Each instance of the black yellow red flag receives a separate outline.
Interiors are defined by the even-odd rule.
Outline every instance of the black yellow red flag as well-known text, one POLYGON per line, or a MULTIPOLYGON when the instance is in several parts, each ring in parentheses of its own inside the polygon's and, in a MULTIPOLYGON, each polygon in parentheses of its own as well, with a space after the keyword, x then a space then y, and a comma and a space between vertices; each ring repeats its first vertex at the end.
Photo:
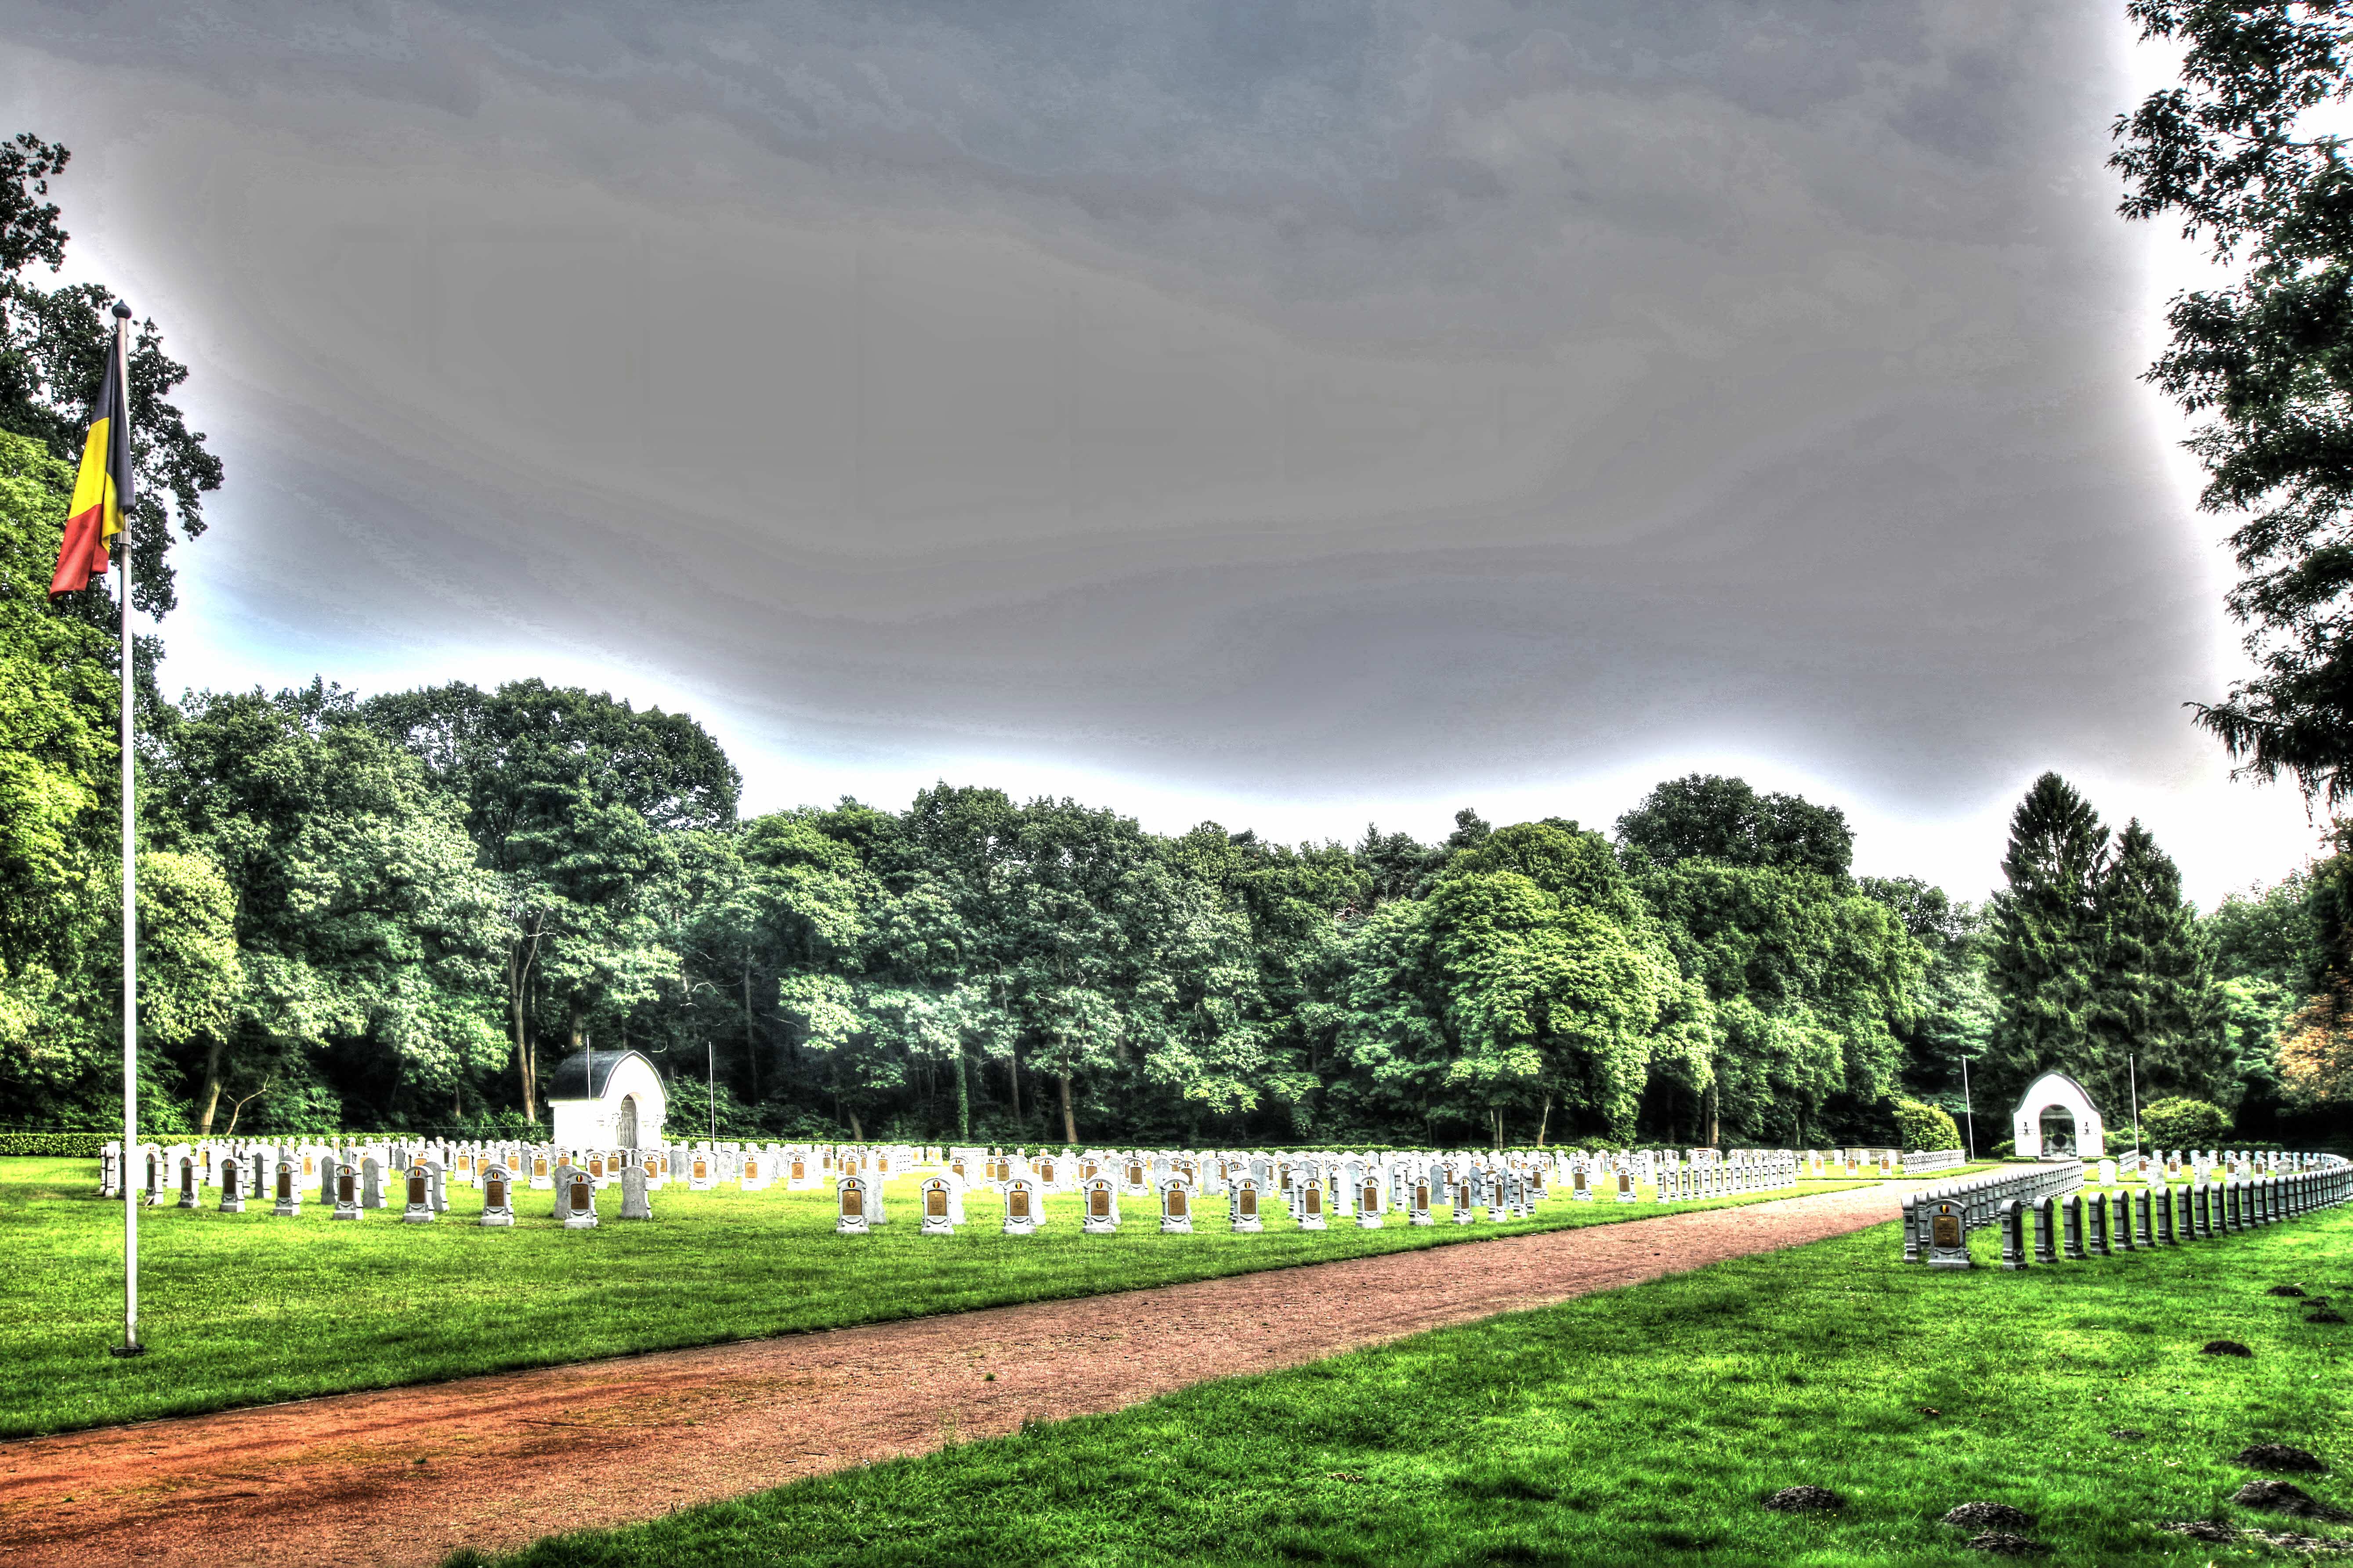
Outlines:
POLYGON ((110 571, 109 542, 122 531, 122 516, 132 504, 133 489, 127 389, 127 323, 118 320, 106 369, 92 413, 69 508, 60 553, 49 592, 52 595, 87 587, 92 578, 110 571))

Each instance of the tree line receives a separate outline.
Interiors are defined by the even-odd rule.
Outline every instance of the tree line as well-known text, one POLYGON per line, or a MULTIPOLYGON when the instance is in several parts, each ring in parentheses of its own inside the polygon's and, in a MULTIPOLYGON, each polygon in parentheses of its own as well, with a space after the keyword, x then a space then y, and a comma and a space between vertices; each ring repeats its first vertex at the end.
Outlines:
MULTIPOLYGON (((334 687, 162 698, 142 640, 139 674, 142 1101, 152 1131, 258 1132, 357 1127, 510 1132, 547 1125, 542 1089, 562 1055, 590 1047, 641 1049, 672 1084, 674 1122, 733 1134, 1188 1142, 1631 1141, 1799 1144, 1889 1140, 1905 1096, 1961 1110, 1964 1059, 1978 1105, 2001 1110, 2034 1071, 2063 1067, 2116 1108, 2132 1060, 2140 1094, 2215 1100, 2254 1133, 2346 1092, 2331 1009, 2347 941, 2341 860, 2200 917, 2181 897, 2177 870, 2137 821, 2114 835, 2061 779, 2039 780, 2014 819, 2003 893, 1975 909, 1915 879, 1854 876, 1852 831, 1840 809, 1708 774, 1666 781, 1605 831, 1557 817, 1494 826, 1465 809, 1442 842, 1368 827, 1356 840, 1281 845, 1210 823, 1163 836, 1111 809, 943 782, 895 813, 850 800, 743 818, 735 768, 693 719, 536 680, 360 696, 334 687)), ((116 632, 104 591, 45 595, 111 295, 100 287, 39 288, 67 239, 47 190, 68 154, 27 134, 0 151, 0 1116, 24 1128, 105 1127, 119 1106, 116 632)), ((221 467, 165 397, 186 375, 144 321, 132 366, 142 607, 159 620, 173 608, 168 548, 196 537, 221 467)))

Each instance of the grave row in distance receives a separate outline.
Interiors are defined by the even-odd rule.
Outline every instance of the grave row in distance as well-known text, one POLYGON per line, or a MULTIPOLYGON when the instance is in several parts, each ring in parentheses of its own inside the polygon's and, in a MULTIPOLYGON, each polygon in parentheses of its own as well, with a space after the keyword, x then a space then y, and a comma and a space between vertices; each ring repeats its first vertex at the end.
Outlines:
MULTIPOLYGON (((217 1188, 222 1210, 242 1213, 248 1197, 267 1195, 275 1214, 298 1215, 309 1192, 343 1219, 388 1205, 388 1189, 405 1183, 403 1219, 423 1223, 446 1211, 448 1183, 480 1187, 501 1201, 485 1205, 483 1225, 511 1224, 512 1186, 556 1192, 555 1215, 593 1226, 595 1192, 623 1184, 622 1218, 651 1218, 647 1194, 675 1180, 694 1190, 760 1191, 777 1182, 797 1192, 857 1182, 859 1214, 839 1230, 886 1223, 881 1182, 931 1170, 946 1225, 961 1217, 964 1193, 985 1185, 1027 1214, 1008 1213, 1008 1230, 1023 1235, 1038 1222, 1037 1199, 1051 1192, 1085 1192, 1091 1212, 1108 1184, 1108 1213, 1089 1215, 1089 1229, 1116 1226, 1118 1195, 1166 1197, 1172 1180, 1183 1187, 1163 1228, 1187 1229, 1194 1196, 1211 1182, 1232 1202, 1247 1179, 1254 1220, 1257 1193, 1279 1193, 1303 1222, 1334 1209, 1361 1224, 1388 1209, 1413 1212, 1412 1182, 1455 1199, 1455 1209, 1486 1207, 1493 1217, 1524 1214, 1555 1184, 1579 1201, 1606 1191, 1630 1204, 1647 1185, 1662 1204, 1786 1188, 1806 1173, 1834 1175, 1894 1173, 1901 1166, 1894 1151, 1667 1151, 1422 1153, 1391 1158, 1377 1198, 1368 1205, 1364 1173, 1379 1167, 1371 1157, 1133 1151, 1021 1154, 957 1148, 702 1145, 586 1152, 517 1143, 406 1145, 390 1141, 353 1146, 259 1143, 140 1146, 132 1163, 148 1205, 201 1206, 200 1189, 217 1188), (588 1201, 575 1203, 570 1183, 587 1181, 588 1201)), ((101 1192, 120 1196, 121 1145, 109 1144, 101 1163, 101 1192)))
POLYGON ((1992 1224, 2002 1226, 2004 1268, 2028 1268, 2027 1215, 2035 1215, 2034 1260, 2049 1263, 2112 1256, 2114 1252, 2230 1235, 2353 1200, 2353 1163, 2333 1154, 2280 1155, 2273 1171, 2172 1185, 2158 1179, 2133 1192, 2103 1190, 2084 1194, 2083 1168, 2072 1161, 2017 1173, 2000 1173, 1906 1198, 1903 1205, 1904 1259, 1938 1268, 1969 1268, 1968 1233, 1992 1224))

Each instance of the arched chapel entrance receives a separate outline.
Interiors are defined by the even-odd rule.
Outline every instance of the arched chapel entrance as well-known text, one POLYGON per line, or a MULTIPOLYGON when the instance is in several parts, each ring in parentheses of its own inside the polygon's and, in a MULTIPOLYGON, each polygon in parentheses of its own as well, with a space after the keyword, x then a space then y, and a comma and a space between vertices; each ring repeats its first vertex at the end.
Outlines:
POLYGON ((638 1136, 638 1118, 637 1100, 633 1094, 622 1098, 617 1130, 617 1144, 623 1149, 637 1148, 638 1136))
POLYGON ((2042 1142, 2042 1152, 2047 1155, 2071 1154, 2078 1152, 2075 1142, 2076 1119, 2073 1110, 2065 1106, 2054 1103, 2047 1106, 2040 1112, 2039 1121, 2042 1142))
POLYGON ((2063 1072, 2045 1072, 2031 1082, 2012 1116, 2016 1153, 2026 1158, 2098 1158, 2105 1151, 2105 1121, 2082 1084, 2063 1072))

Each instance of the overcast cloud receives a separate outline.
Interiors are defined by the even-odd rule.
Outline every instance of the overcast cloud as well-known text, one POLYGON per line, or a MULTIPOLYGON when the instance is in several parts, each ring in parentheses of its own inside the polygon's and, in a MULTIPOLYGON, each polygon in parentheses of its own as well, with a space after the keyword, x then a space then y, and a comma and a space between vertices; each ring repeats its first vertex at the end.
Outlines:
POLYGON ((485 16, 408 4, 0 5, 0 76, 17 121, 74 147, 64 200, 78 261, 157 317, 195 372, 184 402, 230 465, 213 533, 186 552, 167 679, 195 685, 291 684, 317 671, 365 689, 538 672, 693 710, 730 744, 757 807, 855 794, 892 805, 934 776, 1082 796, 1177 829, 1204 816, 1288 837, 1355 835, 1368 818, 1435 836, 1462 803, 1499 821, 1556 811, 1602 825, 1667 773, 1717 768, 1848 806, 1867 870, 1918 870, 1973 897, 1996 879, 2002 818, 2035 772, 2060 767, 2112 817, 2150 819, 2203 898, 2290 868, 2312 839, 2292 796, 2235 784, 2179 707, 2229 679, 2217 525, 2190 512, 2177 427, 2134 378, 2153 347, 2159 250, 2114 218, 2106 121, 2139 90, 2118 5, 1955 0, 1792 5, 1108 3, 506 5, 485 16))

